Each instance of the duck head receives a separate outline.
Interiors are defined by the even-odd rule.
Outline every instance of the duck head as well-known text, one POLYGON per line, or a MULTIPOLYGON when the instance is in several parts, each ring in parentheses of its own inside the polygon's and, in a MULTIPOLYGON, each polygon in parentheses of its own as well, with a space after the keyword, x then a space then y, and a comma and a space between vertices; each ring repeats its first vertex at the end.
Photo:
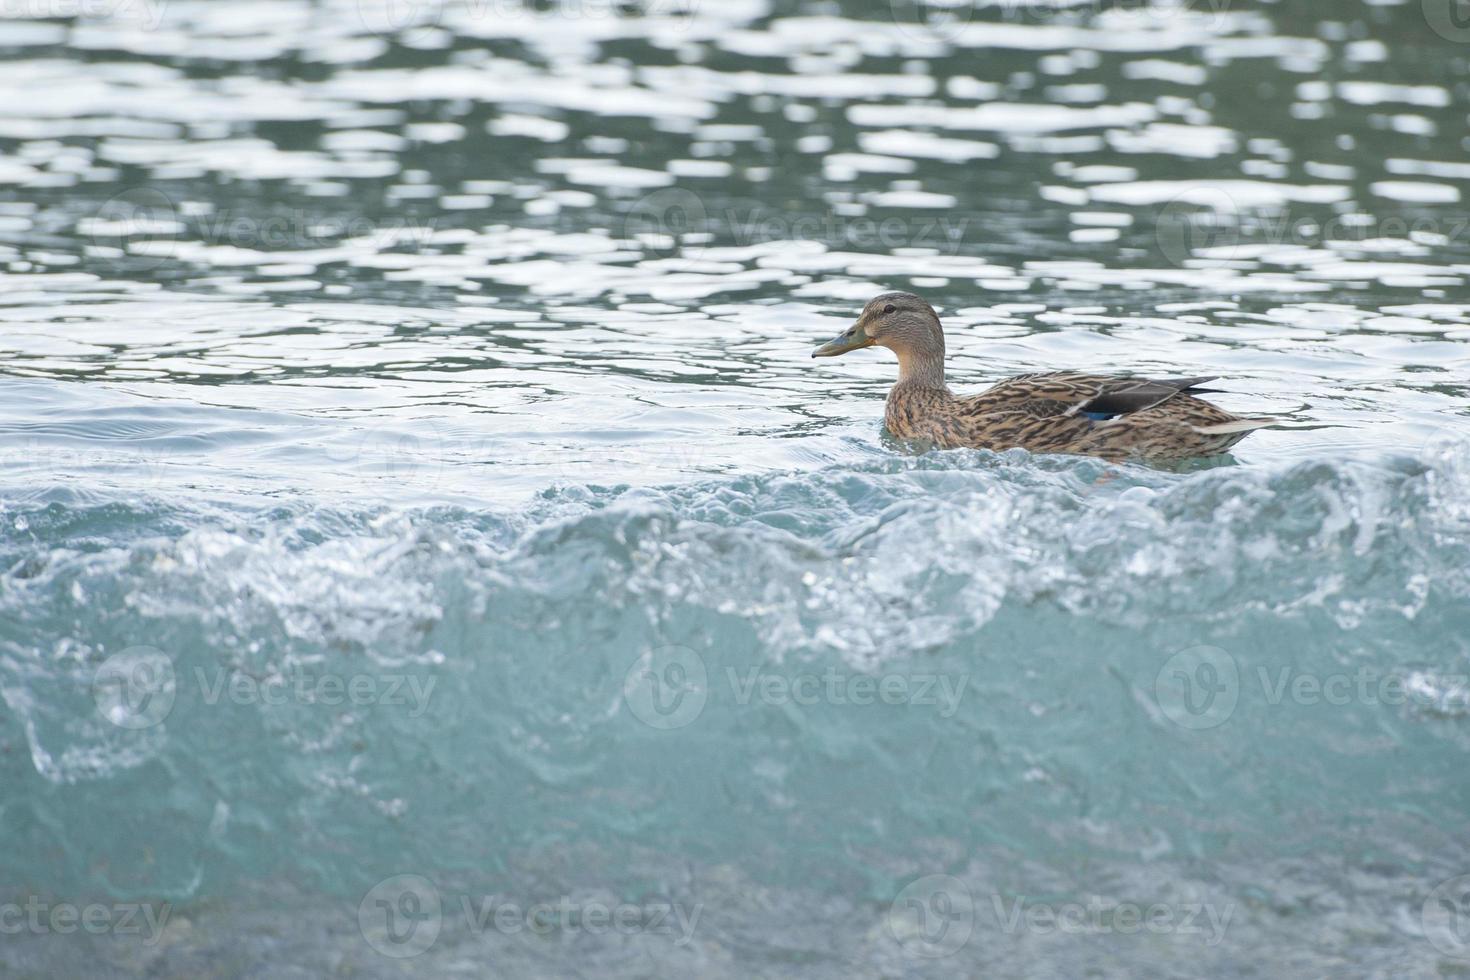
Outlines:
POLYGON ((877 296, 868 302, 854 325, 832 340, 813 351, 812 357, 837 356, 855 350, 876 345, 888 347, 896 352, 902 361, 909 355, 944 358, 944 341, 940 321, 932 306, 917 295, 901 292, 889 292, 877 296))

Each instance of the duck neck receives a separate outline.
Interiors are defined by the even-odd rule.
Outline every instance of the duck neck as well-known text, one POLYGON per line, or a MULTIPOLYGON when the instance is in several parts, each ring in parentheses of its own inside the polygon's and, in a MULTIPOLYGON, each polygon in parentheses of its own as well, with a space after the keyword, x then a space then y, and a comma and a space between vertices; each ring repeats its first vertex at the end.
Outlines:
POLYGON ((896 351, 899 363, 899 374, 898 385, 902 386, 942 390, 946 390, 944 371, 944 352, 942 346, 937 350, 922 348, 904 348, 896 351))

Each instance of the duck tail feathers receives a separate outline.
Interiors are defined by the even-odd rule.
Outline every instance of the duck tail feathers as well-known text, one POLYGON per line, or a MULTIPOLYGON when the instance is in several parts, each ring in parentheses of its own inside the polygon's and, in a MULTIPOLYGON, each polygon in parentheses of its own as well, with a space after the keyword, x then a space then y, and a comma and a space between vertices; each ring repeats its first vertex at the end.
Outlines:
POLYGON ((1194 426, 1194 431, 1203 435, 1224 435, 1236 433, 1244 433, 1263 428, 1273 427, 1280 424, 1281 420, 1276 418, 1257 417, 1235 419, 1230 421, 1208 425, 1194 426))

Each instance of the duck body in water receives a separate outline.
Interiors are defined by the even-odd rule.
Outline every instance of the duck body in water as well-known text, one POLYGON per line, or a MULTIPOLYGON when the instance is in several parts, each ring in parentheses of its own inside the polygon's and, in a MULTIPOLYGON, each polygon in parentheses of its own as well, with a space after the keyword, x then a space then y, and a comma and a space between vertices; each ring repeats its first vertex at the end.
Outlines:
POLYGON ((944 379, 945 343, 938 315, 928 303, 914 294, 891 291, 869 301, 854 326, 813 352, 813 357, 835 356, 873 345, 893 349, 899 360, 899 379, 886 398, 885 427, 897 438, 929 442, 938 448, 982 448, 998 451, 1019 446, 1033 452, 1075 453, 1109 458, 1184 459, 1222 454, 1254 430, 1276 424, 1277 419, 1240 417, 1197 397, 1213 377, 1151 379, 1072 372, 1048 372, 1015 376, 972 396, 954 396, 944 379))

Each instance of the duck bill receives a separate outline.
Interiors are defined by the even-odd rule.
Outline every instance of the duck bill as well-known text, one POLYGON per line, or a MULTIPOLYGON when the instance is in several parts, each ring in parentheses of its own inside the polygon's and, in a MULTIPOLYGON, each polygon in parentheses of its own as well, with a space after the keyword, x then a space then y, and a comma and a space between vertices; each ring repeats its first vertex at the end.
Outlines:
POLYGON ((841 355, 851 351, 871 346, 876 342, 858 325, 854 325, 842 334, 813 351, 812 357, 829 357, 841 355))

